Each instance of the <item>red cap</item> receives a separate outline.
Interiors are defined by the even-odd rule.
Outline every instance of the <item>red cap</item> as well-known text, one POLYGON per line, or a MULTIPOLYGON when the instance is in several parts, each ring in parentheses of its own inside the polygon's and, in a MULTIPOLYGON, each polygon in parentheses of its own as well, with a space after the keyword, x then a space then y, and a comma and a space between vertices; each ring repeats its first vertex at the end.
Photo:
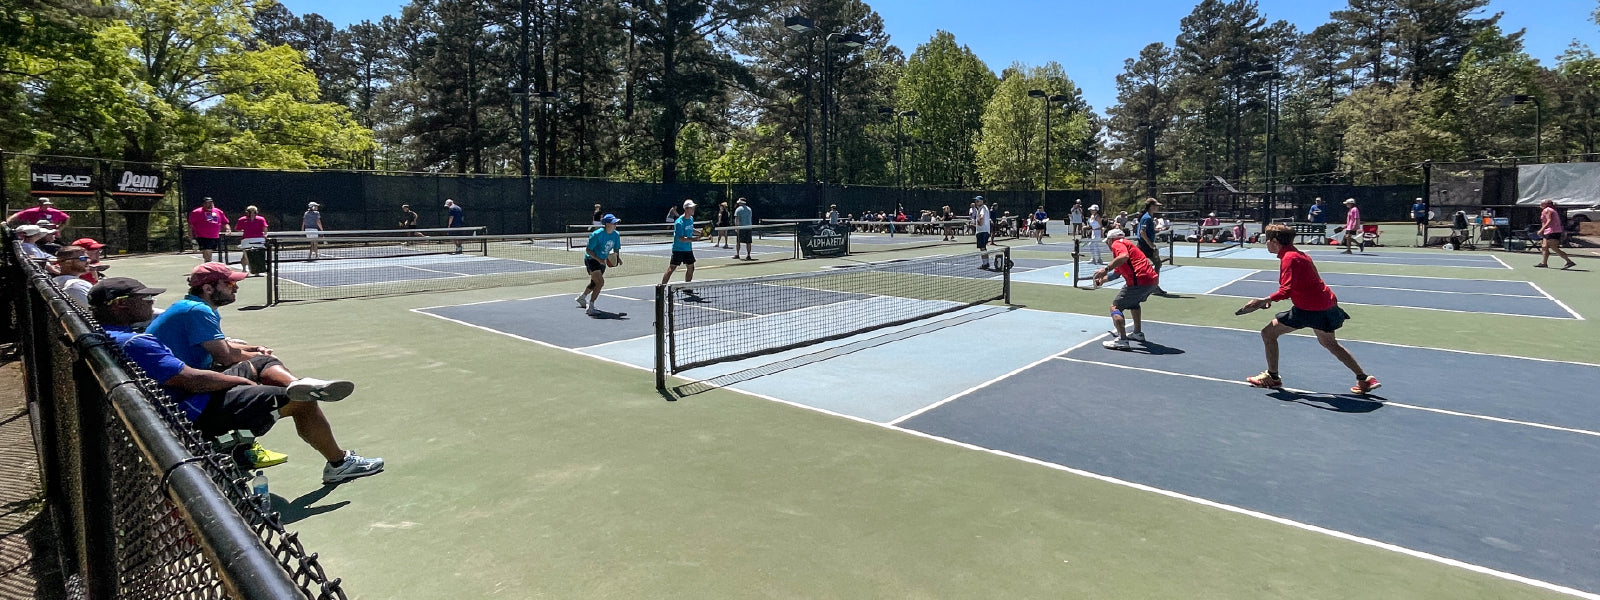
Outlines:
POLYGON ((223 263, 210 262, 201 264, 193 269, 188 277, 188 283, 192 286, 200 286, 210 283, 229 281, 237 282, 246 278, 247 274, 243 272, 234 271, 223 263))
POLYGON ((69 245, 78 246, 87 249, 97 249, 104 248, 105 245, 91 238, 80 238, 74 241, 69 245))

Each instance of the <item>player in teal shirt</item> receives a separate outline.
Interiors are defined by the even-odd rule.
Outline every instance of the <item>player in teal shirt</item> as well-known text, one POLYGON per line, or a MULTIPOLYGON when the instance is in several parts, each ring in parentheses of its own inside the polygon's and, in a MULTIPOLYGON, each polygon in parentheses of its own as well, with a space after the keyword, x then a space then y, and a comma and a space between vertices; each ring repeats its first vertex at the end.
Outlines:
POLYGON ((696 238, 694 228, 694 211, 696 204, 691 200, 684 200, 682 214, 674 223, 674 240, 672 246, 672 254, 668 269, 664 273, 661 284, 666 285, 670 280, 672 274, 680 264, 686 265, 685 283, 692 281, 695 261, 692 243, 696 238))
MULTIPOLYGON (((604 273, 608 266, 621 265, 620 248, 620 234, 615 230, 619 219, 611 214, 605 214, 600 220, 602 227, 591 232, 586 246, 584 264, 590 278, 589 284, 576 300, 578 306, 587 308, 587 314, 593 316, 603 313, 595 306, 605 283, 604 273)), ((627 314, 618 312, 619 316, 627 314)))

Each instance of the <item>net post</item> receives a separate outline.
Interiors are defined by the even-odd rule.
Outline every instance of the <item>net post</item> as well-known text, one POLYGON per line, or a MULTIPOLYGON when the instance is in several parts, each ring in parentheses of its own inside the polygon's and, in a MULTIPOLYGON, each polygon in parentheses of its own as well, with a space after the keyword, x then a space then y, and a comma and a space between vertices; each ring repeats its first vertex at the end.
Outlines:
POLYGON ((666 351, 666 305, 669 295, 669 287, 664 284, 658 284, 655 289, 655 314, 654 331, 655 335, 654 370, 655 386, 658 391, 665 391, 666 351))
POLYGON ((1013 264, 1010 255, 1012 249, 1008 246, 1003 249, 1003 264, 1006 268, 1002 268, 1003 279, 1002 286, 1002 294, 1004 303, 1008 305, 1012 305, 1011 296, 1011 270, 1010 266, 1013 264))
POLYGON ((281 270, 279 262, 279 247, 277 239, 269 237, 265 239, 267 249, 268 276, 267 285, 267 306, 276 305, 278 294, 278 283, 281 270))
POLYGON ((1073 288, 1079 288, 1079 283, 1081 276, 1080 266, 1081 258, 1081 251, 1082 237, 1074 237, 1073 260, 1072 264, 1073 288))
POLYGON ((1175 260, 1176 256, 1175 251, 1175 241, 1176 235, 1169 227, 1168 234, 1168 255, 1167 260, 1168 264, 1175 264, 1175 260))

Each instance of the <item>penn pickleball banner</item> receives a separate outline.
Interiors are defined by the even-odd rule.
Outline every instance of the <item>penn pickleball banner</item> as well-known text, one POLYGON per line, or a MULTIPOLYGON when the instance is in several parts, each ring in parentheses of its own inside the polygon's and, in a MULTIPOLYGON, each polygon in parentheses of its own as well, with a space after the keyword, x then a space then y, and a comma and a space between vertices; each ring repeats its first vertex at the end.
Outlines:
POLYGON ((164 190, 162 174, 156 171, 141 171, 129 169, 124 169, 114 172, 118 174, 115 180, 110 182, 110 193, 115 196, 143 196, 158 197, 164 195, 164 190))
POLYGON ((848 224, 800 223, 797 227, 797 234, 803 258, 830 257, 842 257, 848 255, 848 237, 852 227, 848 224))

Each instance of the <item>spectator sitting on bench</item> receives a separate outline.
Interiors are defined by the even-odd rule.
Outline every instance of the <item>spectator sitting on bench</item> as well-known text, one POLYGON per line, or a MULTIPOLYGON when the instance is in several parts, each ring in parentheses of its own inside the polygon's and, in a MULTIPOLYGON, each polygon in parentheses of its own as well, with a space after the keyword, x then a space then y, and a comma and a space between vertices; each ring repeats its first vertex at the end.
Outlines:
MULTIPOLYGON (((219 308, 235 302, 239 281, 247 276, 245 272, 234 271, 224 264, 214 262, 197 265, 188 276, 189 288, 187 297, 174 303, 152 321, 146 331, 157 339, 185 364, 196 369, 217 371, 262 357, 272 358, 275 369, 262 368, 263 382, 271 385, 286 386, 298 380, 273 354, 271 349, 227 337, 221 330, 219 308)), ((270 466, 284 462, 288 456, 263 448, 256 444, 249 449, 256 467, 270 466)), ((330 393, 342 397, 350 393, 354 386, 349 382, 325 382, 336 390, 330 393)))
POLYGON ((166 290, 147 287, 135 279, 121 277, 104 279, 89 290, 89 301, 95 316, 124 355, 162 385, 164 390, 202 433, 213 438, 241 428, 263 436, 281 415, 293 418, 299 436, 326 458, 322 480, 327 485, 376 474, 385 469, 382 458, 366 458, 340 447, 317 401, 339 401, 354 391, 351 382, 292 379, 276 358, 264 353, 238 363, 223 372, 197 369, 178 359, 169 348, 152 335, 135 333, 129 325, 150 319, 154 296, 166 290))

